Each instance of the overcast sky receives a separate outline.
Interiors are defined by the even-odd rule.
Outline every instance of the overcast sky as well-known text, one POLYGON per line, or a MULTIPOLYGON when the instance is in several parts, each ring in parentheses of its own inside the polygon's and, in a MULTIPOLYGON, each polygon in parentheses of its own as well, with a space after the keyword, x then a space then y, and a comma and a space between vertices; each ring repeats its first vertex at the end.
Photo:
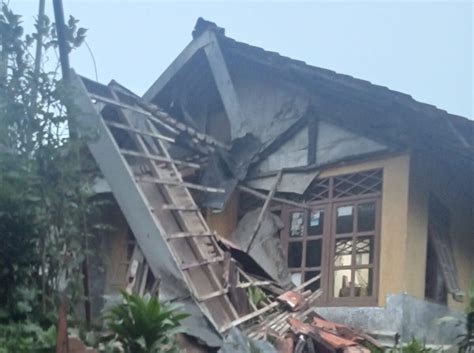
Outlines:
MULTIPOLYGON (((89 28, 87 41, 95 57, 99 81, 106 83, 113 78, 139 94, 143 94, 146 90, 188 43, 196 20, 201 16, 225 28, 228 36, 314 65, 350 75, 412 95, 417 100, 435 105, 451 113, 473 118, 473 5, 472 1, 458 2, 421 1, 415 2, 401 1, 397 2, 377 1, 358 3, 347 1, 291 3, 287 2, 176 2, 124 0, 63 0, 66 16, 70 14, 81 20, 81 26, 89 28)), ((95 79, 93 61, 87 48, 83 47, 71 57, 71 65, 82 75, 95 79)), ((10 0, 10 4, 16 12, 24 16, 26 27, 30 26, 37 11, 37 0, 10 0)), ((51 0, 47 0, 47 11, 52 19, 51 0)))

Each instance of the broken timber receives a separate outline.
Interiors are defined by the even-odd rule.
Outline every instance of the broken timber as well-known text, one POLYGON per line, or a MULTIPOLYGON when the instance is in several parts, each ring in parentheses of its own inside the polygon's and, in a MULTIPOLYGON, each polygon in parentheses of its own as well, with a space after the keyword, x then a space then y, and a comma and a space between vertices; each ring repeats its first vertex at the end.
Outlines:
MULTIPOLYGON (((293 201, 278 197, 274 196, 270 199, 277 203, 285 204, 299 208, 307 209, 311 209, 311 207, 304 203, 295 202, 293 201)), ((242 185, 238 185, 238 189, 243 192, 247 193, 263 200, 266 200, 268 194, 263 193, 253 189, 247 186, 242 185)))
POLYGON ((278 173, 274 184, 267 196, 258 218, 257 221, 256 225, 246 250, 247 254, 249 252, 259 230, 264 217, 274 195, 282 177, 283 170, 280 170, 278 173))
MULTIPOLYGON (((272 286, 268 281, 252 281, 239 267, 233 280, 226 279, 223 273, 227 255, 219 246, 216 233, 210 230, 191 194, 190 189, 206 192, 222 192, 222 190, 184 181, 178 166, 200 168, 200 164, 173 159, 168 150, 170 145, 177 143, 172 132, 175 128, 185 134, 188 130, 161 111, 158 115, 156 109, 147 110, 149 106, 130 93, 130 99, 135 102, 134 106, 126 105, 118 98, 125 93, 112 83, 109 87, 88 81, 87 89, 84 80, 72 71, 71 80, 74 91, 75 107, 79 112, 77 120, 83 131, 97 132, 99 137, 88 142, 89 149, 109 184, 116 199, 135 236, 137 243, 129 269, 127 290, 143 295, 146 290, 148 274, 154 275, 153 294, 160 285, 160 293, 170 293, 184 282, 196 304, 218 332, 223 333, 235 326, 253 324, 256 320, 266 322, 265 315, 281 308, 278 301, 249 313, 238 311, 231 295, 235 290, 256 286, 272 286), (99 91, 106 94, 105 98, 90 90, 90 84, 96 85, 99 91), (240 282, 237 272, 241 274, 244 282, 240 282), (93 100, 100 101, 94 105, 93 100), (170 121, 173 126, 169 128, 170 121)), ((260 219, 264 215, 274 195, 278 183, 278 179, 274 189, 265 197, 266 201, 260 219)), ((316 277, 296 288, 300 290, 320 278, 316 277)), ((213 140, 200 135, 202 143, 213 140)))
MULTIPOLYGON (((142 114, 141 107, 134 110, 122 107, 113 88, 102 86, 109 93, 106 99, 106 106, 114 110, 122 126, 135 146, 129 150, 140 154, 140 158, 127 159, 130 153, 122 154, 116 137, 110 129, 110 123, 102 114, 105 108, 98 113, 81 78, 72 72, 72 81, 76 106, 80 111, 78 122, 83 128, 98 132, 100 138, 89 142, 89 148, 111 188, 135 236, 139 246, 153 275, 158 278, 164 269, 185 282, 200 309, 218 331, 222 332, 227 325, 238 318, 235 308, 228 297, 219 274, 219 264, 223 258, 223 250, 218 246, 215 235, 210 230, 189 191, 190 187, 207 192, 220 190, 184 182, 175 162, 169 154, 166 144, 173 142, 163 138, 150 117, 153 113, 142 114), (165 163, 158 164, 156 158, 146 158, 150 155, 161 157, 165 163), (193 211, 181 211, 184 206, 194 207, 193 211), (176 209, 163 209, 163 205, 173 205, 176 209), (216 291, 221 295, 213 295, 216 291), (179 237, 172 236, 180 233, 179 237)), ((175 284, 163 281, 162 286, 175 284)))

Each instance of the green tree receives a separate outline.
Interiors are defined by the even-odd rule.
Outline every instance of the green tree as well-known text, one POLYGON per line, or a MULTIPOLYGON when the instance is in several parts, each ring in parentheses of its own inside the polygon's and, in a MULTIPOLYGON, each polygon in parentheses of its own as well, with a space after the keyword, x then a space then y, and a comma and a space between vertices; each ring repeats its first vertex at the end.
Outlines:
MULTIPOLYGON (((35 32, 25 35, 20 16, 12 12, 4 3, 0 12, 1 53, 0 58, 0 241, 1 263, 0 278, 3 287, 0 291, 0 305, 7 310, 0 312, 0 321, 29 320, 40 317, 51 322, 57 310, 58 295, 65 290, 73 304, 82 302, 84 298, 82 266, 89 253, 87 243, 94 225, 87 220, 96 212, 98 205, 91 201, 91 184, 98 171, 90 158, 83 158, 87 153, 84 144, 86 136, 73 140, 69 138, 68 122, 73 118, 75 108, 68 105, 69 93, 58 76, 57 41, 55 26, 40 9, 35 32)), ((67 24, 67 39, 71 52, 84 42, 86 29, 78 27, 77 19, 70 17, 67 24)))

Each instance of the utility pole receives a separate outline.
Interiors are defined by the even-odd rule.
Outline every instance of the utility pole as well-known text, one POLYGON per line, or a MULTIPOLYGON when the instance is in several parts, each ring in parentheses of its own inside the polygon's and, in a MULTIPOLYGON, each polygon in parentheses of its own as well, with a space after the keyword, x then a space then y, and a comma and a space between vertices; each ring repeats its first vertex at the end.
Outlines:
POLYGON ((70 73, 69 54, 70 50, 69 45, 66 38, 66 28, 62 0, 53 0, 53 4, 56 26, 58 41, 59 54, 61 66, 63 80, 67 82, 69 81, 70 73))

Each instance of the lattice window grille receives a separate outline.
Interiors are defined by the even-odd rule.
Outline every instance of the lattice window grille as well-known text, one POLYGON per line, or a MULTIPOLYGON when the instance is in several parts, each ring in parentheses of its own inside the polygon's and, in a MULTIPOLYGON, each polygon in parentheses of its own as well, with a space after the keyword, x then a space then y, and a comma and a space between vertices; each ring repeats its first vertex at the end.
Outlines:
POLYGON ((336 198, 377 193, 381 192, 382 188, 382 172, 381 168, 376 170, 372 170, 334 177, 333 186, 333 197, 336 198))

